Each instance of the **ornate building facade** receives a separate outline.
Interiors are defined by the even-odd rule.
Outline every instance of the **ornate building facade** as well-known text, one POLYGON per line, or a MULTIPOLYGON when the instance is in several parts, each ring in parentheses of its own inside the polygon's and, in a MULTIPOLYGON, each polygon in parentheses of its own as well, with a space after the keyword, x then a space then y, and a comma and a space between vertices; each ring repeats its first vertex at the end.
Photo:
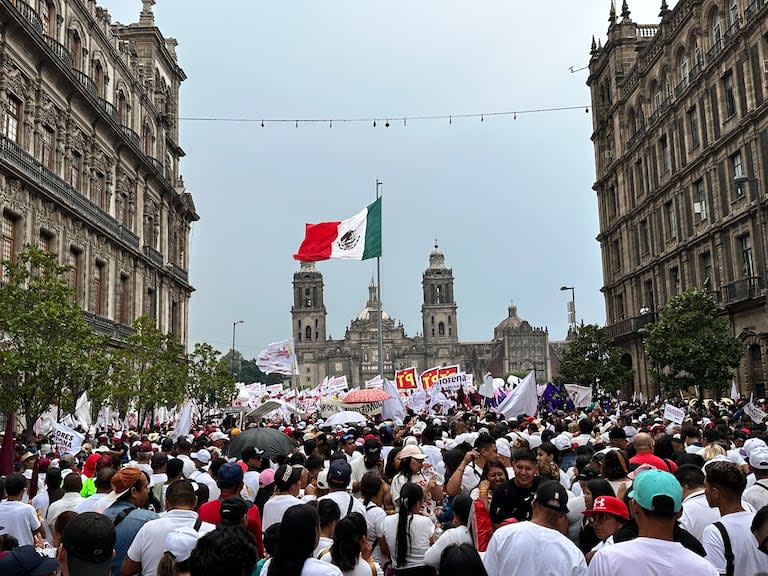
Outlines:
POLYGON ((647 362, 643 347, 644 328, 672 296, 692 286, 709 290, 718 299, 734 333, 744 341, 748 351, 737 372, 736 381, 742 393, 764 394, 768 324, 766 297, 765 205, 768 188, 768 6, 764 0, 680 0, 671 11, 662 0, 659 24, 635 24, 626 0, 619 15, 612 4, 606 45, 592 44, 588 83, 592 96, 596 181, 594 185, 598 203, 607 330, 625 350, 624 362, 635 369, 635 389, 650 397, 657 393, 655 385, 648 377, 647 362))
POLYGON ((178 113, 179 89, 186 76, 178 64, 174 38, 164 38, 154 23, 153 0, 144 0, 137 24, 112 24, 109 13, 91 0, 11 0, 0 3, 0 206, 3 259, 11 259, 27 243, 58 254, 60 262, 71 265, 70 281, 87 319, 97 331, 118 338, 125 336, 132 321, 144 313, 155 318, 162 332, 172 331, 185 346, 188 338, 188 302, 193 290, 188 279, 190 225, 199 218, 179 172, 179 159, 185 155, 179 144, 178 113))
MULTIPOLYGON (((539 379, 545 382, 549 375, 548 354, 548 334, 546 329, 531 327, 529 323, 517 317, 517 307, 510 306, 508 316, 495 328, 493 339, 487 342, 459 342, 458 320, 452 269, 446 267, 444 254, 436 247, 429 257, 429 265, 422 277, 422 333, 408 338, 402 324, 394 320, 386 311, 382 310, 383 359, 384 375, 392 380, 395 371, 415 366, 420 372, 436 366, 460 365, 461 369, 480 379, 488 370, 495 376, 503 376, 511 372, 536 370, 539 379)), ((300 372, 294 379, 294 385, 301 387, 315 386, 325 377, 346 375, 352 386, 360 385, 378 375, 378 321, 379 307, 376 284, 369 285, 366 305, 348 327, 343 339, 332 339, 327 335, 323 277, 313 263, 303 263, 293 278, 292 329, 300 372)))

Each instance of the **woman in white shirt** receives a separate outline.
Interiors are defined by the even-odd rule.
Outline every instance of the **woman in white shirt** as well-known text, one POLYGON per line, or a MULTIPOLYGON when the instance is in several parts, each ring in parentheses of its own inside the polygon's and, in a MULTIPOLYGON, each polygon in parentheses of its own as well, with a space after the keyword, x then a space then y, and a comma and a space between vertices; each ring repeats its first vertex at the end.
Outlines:
POLYGON ((434 539, 435 526, 429 518, 420 513, 425 493, 419 485, 412 483, 405 483, 400 491, 398 514, 387 517, 384 521, 384 535, 395 569, 396 576, 430 576, 433 568, 425 566, 424 556, 434 539))
POLYGON ((468 524, 473 502, 471 497, 464 494, 459 494, 452 500, 452 508, 454 516, 453 521, 453 527, 443 532, 434 544, 432 544, 425 554, 424 560, 426 565, 439 568, 441 558, 443 552, 448 546, 462 544, 462 543, 473 544, 471 533, 468 528, 468 524))
POLYGON ((280 527, 280 537, 276 553, 264 565, 261 572, 261 576, 341 576, 341 571, 335 565, 311 557, 319 538, 319 518, 316 510, 309 504, 299 504, 287 509, 283 515, 280 527))
POLYGON ((373 564, 362 557, 363 545, 366 537, 367 527, 364 517, 358 513, 351 513, 348 517, 342 518, 336 525, 333 538, 333 543, 329 552, 322 556, 321 560, 331 563, 339 568, 344 576, 376 576, 376 570, 373 564), (358 517, 363 526, 356 526, 352 514, 358 517))
POLYGON ((387 516, 383 508, 383 502, 389 491, 389 486, 381 477, 377 471, 369 471, 363 477, 360 483, 360 489, 366 514, 368 544, 372 549, 372 557, 382 567, 390 563, 389 554, 383 532, 383 523, 387 516))
POLYGON ((403 484, 414 483, 420 486, 424 493, 423 507, 422 512, 430 516, 434 514, 436 501, 442 501, 443 495, 442 487, 437 483, 435 475, 431 470, 425 473, 424 464, 425 454, 415 445, 404 446, 400 453, 400 462, 399 471, 392 480, 390 490, 393 503, 397 506, 403 484))
POLYGON ((262 530, 265 530, 274 523, 281 522, 284 513, 288 508, 303 503, 299 498, 300 488, 304 472, 303 467, 296 467, 287 465, 283 465, 275 472, 274 481, 276 488, 276 492, 264 505, 262 521, 262 530))

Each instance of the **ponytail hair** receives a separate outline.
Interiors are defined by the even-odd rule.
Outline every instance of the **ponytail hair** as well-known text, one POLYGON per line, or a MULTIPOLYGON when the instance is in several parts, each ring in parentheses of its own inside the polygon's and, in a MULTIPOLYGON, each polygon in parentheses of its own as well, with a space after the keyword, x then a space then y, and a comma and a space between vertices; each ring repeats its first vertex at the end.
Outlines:
POLYGON ((409 530, 412 519, 411 510, 416 504, 423 501, 424 495, 423 489, 419 485, 412 483, 405 483, 400 492, 400 501, 398 515, 398 521, 396 537, 396 566, 400 567, 405 565, 409 546, 410 535, 409 530))

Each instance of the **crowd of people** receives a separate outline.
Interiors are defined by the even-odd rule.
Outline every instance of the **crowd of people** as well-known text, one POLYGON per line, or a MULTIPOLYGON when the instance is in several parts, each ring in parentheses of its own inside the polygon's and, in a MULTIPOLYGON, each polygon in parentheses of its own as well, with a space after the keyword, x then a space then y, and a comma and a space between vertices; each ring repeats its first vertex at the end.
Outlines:
POLYGON ((236 441, 241 431, 224 423, 200 425, 189 434, 105 430, 87 439, 77 454, 60 454, 47 437, 26 433, 2 441, 15 443, 15 472, 0 480, 0 575, 145 576, 207 575, 236 576, 439 576, 580 575, 601 576, 674 574, 745 576, 768 574, 768 450, 764 424, 754 424, 736 403, 692 403, 681 425, 664 420, 661 405, 626 404, 609 412, 599 406, 506 419, 479 408, 444 416, 410 415, 403 422, 381 421, 329 426, 320 418, 288 422, 266 421, 252 426, 277 428, 288 440, 289 450, 236 441))

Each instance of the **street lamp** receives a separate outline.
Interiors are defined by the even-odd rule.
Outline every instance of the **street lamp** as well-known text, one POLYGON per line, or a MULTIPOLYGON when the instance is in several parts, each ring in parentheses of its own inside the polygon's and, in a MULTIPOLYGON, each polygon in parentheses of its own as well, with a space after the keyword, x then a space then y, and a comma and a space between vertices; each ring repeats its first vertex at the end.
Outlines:
POLYGON ((759 242, 757 246, 759 252, 758 254, 760 270, 759 275, 759 284, 758 289, 762 290, 766 288, 766 261, 765 232, 764 234, 762 215, 762 204, 759 191, 759 182, 757 177, 751 178, 745 174, 737 174, 734 179, 734 183, 740 188, 749 182, 753 184, 751 191, 751 196, 756 202, 756 212, 757 232, 759 235, 759 242))
POLYGON ((575 332, 577 327, 576 323, 575 306, 575 287, 561 286, 560 289, 562 291, 571 291, 571 300, 568 304, 568 321, 572 326, 575 332))
POLYGON ((236 350, 235 346, 236 326, 245 322, 244 320, 241 320, 233 322, 232 341, 231 369, 231 375, 234 380, 234 374, 235 350, 236 350))

